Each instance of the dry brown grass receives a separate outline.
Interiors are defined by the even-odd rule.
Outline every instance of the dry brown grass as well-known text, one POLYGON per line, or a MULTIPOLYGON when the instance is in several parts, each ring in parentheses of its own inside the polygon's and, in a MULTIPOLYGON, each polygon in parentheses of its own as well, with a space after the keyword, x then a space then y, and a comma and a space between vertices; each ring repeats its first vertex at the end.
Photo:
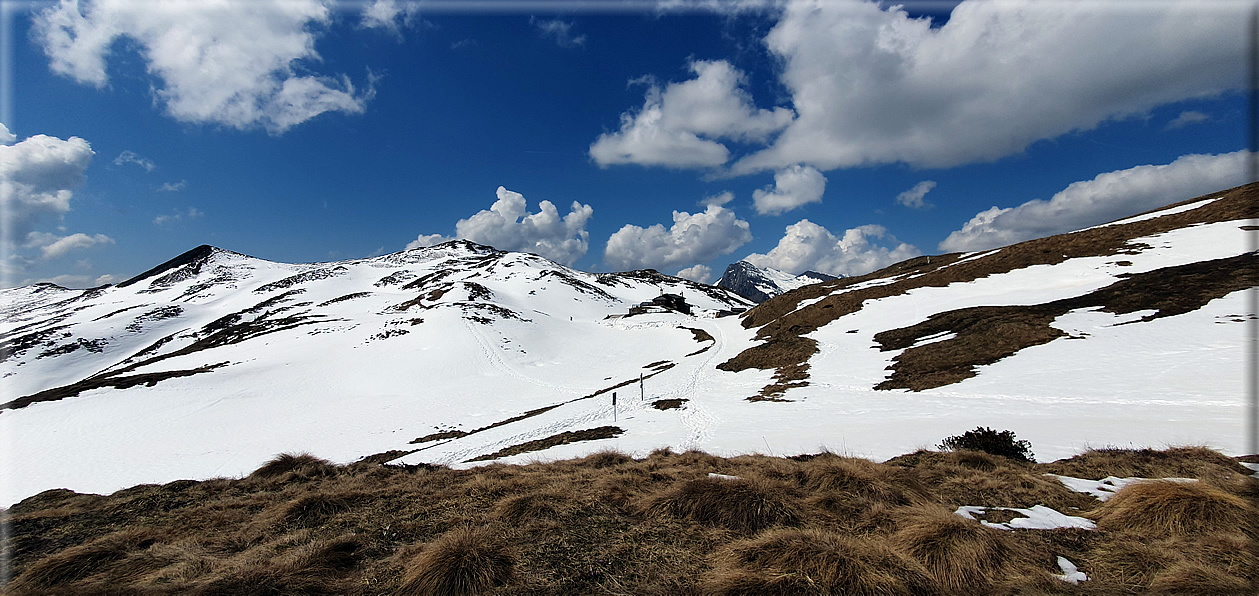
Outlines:
POLYGON ((703 586, 705 594, 842 594, 857 596, 930 595, 940 592, 922 565, 879 541, 849 537, 819 530, 775 529, 764 533, 753 539, 736 542, 717 556, 717 568, 706 576, 703 586))
POLYGON ((939 585, 944 586, 950 593, 987 591, 1010 574, 1015 562, 1027 558, 1021 555, 1019 545, 1008 532, 983 526, 978 522, 961 517, 949 509, 937 506, 915 508, 904 512, 891 539, 892 543, 924 565, 939 585))
POLYGON ((743 532, 754 532, 777 525, 793 525, 800 522, 801 513, 794 499, 785 486, 776 483, 743 479, 725 479, 706 477, 684 482, 652 500, 646 511, 655 514, 668 514, 706 524, 743 532))
POLYGON ((1106 530, 1134 532, 1144 536, 1164 537, 1194 535, 1212 532, 1240 531, 1254 533, 1258 514, 1250 503, 1241 498, 1200 482, 1149 481, 1129 485, 1091 513, 1099 528, 1106 530))
POLYGON ((280 457, 249 477, 136 486, 104 497, 49 490, 9 509, 12 530, 3 549, 12 556, 15 579, 0 591, 7 594, 238 594, 547 593, 551 594, 846 593, 972 594, 977 593, 1243 593, 1244 582, 1259 575, 1251 508, 1238 509, 1259 483, 1237 472, 1234 461, 1199 447, 1158 452, 1099 450, 1053 464, 1022 463, 978 453, 914 452, 882 464, 828 453, 788 458, 754 455, 724 458, 697 451, 657 451, 642 459, 606 451, 579 459, 522 466, 490 465, 469 470, 362 463, 339 466, 303 454, 280 457), (1162 517, 1183 518, 1163 527, 1122 509, 1118 495, 1107 509, 1091 497, 1070 492, 1045 472, 1091 477, 1128 476, 1140 470, 1204 478, 1192 498, 1163 498, 1162 517), (958 505, 1028 507, 1043 503, 1069 515, 1092 511, 1100 530, 996 531, 952 514, 958 505), (1067 556, 1092 578, 1077 588, 1053 579, 1057 556, 1067 556), (709 473, 737 476, 737 480, 711 479, 709 473))
POLYGON ((488 528, 457 528, 444 534, 426 547, 409 563, 405 578, 396 594, 422 596, 456 596, 481 594, 493 587, 507 583, 513 575, 514 560, 508 551, 488 528))

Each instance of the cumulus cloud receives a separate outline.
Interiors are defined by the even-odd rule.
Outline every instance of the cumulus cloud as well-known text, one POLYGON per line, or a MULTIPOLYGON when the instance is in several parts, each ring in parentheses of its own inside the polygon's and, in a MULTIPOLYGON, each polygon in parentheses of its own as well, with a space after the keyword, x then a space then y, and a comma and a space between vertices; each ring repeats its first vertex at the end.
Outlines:
POLYGON ((743 73, 725 61, 692 61, 689 66, 696 78, 678 83, 670 83, 663 88, 649 80, 644 105, 638 111, 622 113, 619 131, 601 134, 589 148, 590 156, 602 167, 619 164, 633 164, 682 168, 700 168, 720 166, 729 160, 730 150, 716 139, 758 142, 764 140, 790 123, 793 116, 791 111, 780 107, 769 110, 755 108, 750 95, 742 88, 746 81, 743 73))
POLYGON ((717 256, 730 253, 752 239, 748 222, 737 218, 733 211, 721 206, 709 204, 704 212, 692 214, 685 212, 673 211, 673 225, 667 229, 660 223, 646 228, 627 224, 609 237, 604 256, 604 263, 609 267, 620 270, 649 268, 666 269, 708 261, 717 256))
POLYGON ((414 240, 407 244, 405 248, 408 250, 433 246, 456 239, 440 234, 431 234, 427 235, 421 234, 414 240))
POLYGON ((541 36, 552 40, 561 47, 570 48, 583 46, 586 40, 586 35, 573 35, 574 22, 567 22, 557 19, 550 20, 540 19, 530 16, 530 22, 538 31, 541 36))
POLYGON ((114 240, 103 234, 90 235, 82 233, 77 233, 62 237, 47 233, 33 232, 28 237, 26 245, 30 247, 38 247, 43 259, 48 260, 58 258, 73 250, 81 249, 103 244, 114 244, 114 240))
POLYGON ((186 180, 181 180, 177 182, 167 182, 162 184, 157 190, 159 192, 176 192, 184 190, 188 184, 186 180))
MULTIPOLYGON (((531 252, 568 266, 586 254, 590 236, 585 227, 593 213, 592 207, 573 201, 568 214, 561 217, 555 205, 546 200, 540 201, 537 213, 529 213, 524 195, 499 186, 496 192, 497 199, 489 208, 457 222, 455 237, 492 246, 501 250, 531 252)), ((408 245, 408 249, 436 244, 452 239, 438 234, 420 236, 408 245)))
POLYGON ((128 164, 134 164, 150 172, 154 170, 157 166, 152 161, 146 158, 142 157, 130 150, 125 150, 112 162, 116 165, 121 166, 128 164))
POLYGON ((1172 120, 1166 125, 1165 130, 1172 130, 1182 128, 1189 125, 1201 123, 1210 120, 1209 116, 1204 113, 1197 111, 1183 111, 1178 117, 1172 120))
POLYGON ((795 165, 775 173, 773 186, 768 186, 754 191, 753 196, 755 207, 758 213, 774 215, 786 212, 809 203, 821 202, 827 180, 817 169, 807 166, 795 165))
POLYGON ((15 144, 0 145, 0 197, 5 215, 2 225, 3 237, 7 239, 25 238, 42 219, 53 217, 59 217, 70 211, 70 202, 73 196, 72 189, 81 185, 85 179, 85 173, 94 153, 86 140, 74 136, 66 140, 44 135, 35 135, 15 144))
POLYGON ((881 10, 879 3, 853 0, 790 0, 764 43, 783 64, 781 77, 797 116, 769 147, 737 161, 731 168, 735 174, 776 169, 803 162, 823 170, 898 162, 920 167, 942 167, 995 160, 1021 151, 1035 141, 1093 128, 1104 121, 1147 113, 1154 106, 1242 87, 1248 7, 1245 3, 1202 3, 1186 0, 1151 3, 1025 2, 961 2, 944 25, 932 29, 927 19, 911 19, 897 4, 881 10))
POLYGON ((0 145, 8 145, 16 142, 16 136, 12 133, 9 130, 3 123, 0 123, 0 145))
POLYGON ((1012 208, 993 207, 978 214, 938 245, 940 250, 952 252, 985 250, 1036 238, 1068 232, 1104 223, 1212 192, 1244 184, 1248 181, 1248 160, 1253 157, 1245 150, 1215 155, 1194 154, 1182 156, 1169 164, 1140 166, 1101 174, 1091 180, 1074 182, 1048 200, 1031 200, 1012 208))
POLYGON ((925 180, 917 183, 910 189, 899 194, 896 198, 896 203, 912 208, 922 208, 926 205, 923 200, 926 194, 937 186, 936 181, 925 180))
POLYGON ((33 35, 51 61, 52 71, 100 89, 108 83, 106 61, 115 41, 125 37, 136 44, 154 81, 152 93, 170 116, 182 122, 220 124, 241 129, 261 126, 276 134, 325 112, 362 113, 374 91, 357 91, 347 77, 301 74, 321 59, 315 48, 315 29, 331 22, 330 7, 319 0, 223 0, 216 2, 136 2, 129 0, 96 0, 91 3, 63 0, 35 15, 33 35))
POLYGON ((712 278, 713 271, 709 266, 698 264, 678 271, 677 276, 683 278, 702 283, 708 283, 712 278))
POLYGON ((835 275, 851 276, 864 274, 921 254, 917 247, 896 241, 883 226, 870 224, 847 230, 838 237, 820 225, 804 219, 787 227, 784 237, 766 254, 750 254, 744 260, 758 267, 768 267, 795 274, 810 270, 835 275))

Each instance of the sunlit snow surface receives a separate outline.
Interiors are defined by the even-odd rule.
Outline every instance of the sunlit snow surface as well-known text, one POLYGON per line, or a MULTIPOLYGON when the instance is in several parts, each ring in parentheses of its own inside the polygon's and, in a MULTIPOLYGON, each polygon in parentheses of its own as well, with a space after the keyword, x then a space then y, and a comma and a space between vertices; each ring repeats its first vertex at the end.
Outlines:
MULTIPOLYGON (((615 438, 574 443, 500 459, 506 463, 558 459, 614 448, 638 457, 658 448, 702 449, 722 456, 753 452, 787 455, 825 450, 880 460, 938 444, 942 438, 981 426, 1011 430, 1030 443, 1041 462, 1073 455, 1089 447, 1161 447, 1203 443, 1233 455, 1243 450, 1245 292, 1234 293, 1187 314, 1121 326, 1140 314, 1117 316, 1092 310, 1068 312, 1053 324, 1073 336, 1023 350, 959 383, 921 392, 875 391, 897 351, 880 352, 871 339, 876 332, 912 325, 937 312, 988 304, 1036 304, 1086 293, 1117 281, 1115 276, 1243 253, 1246 242, 1237 222, 1196 226, 1140 240, 1153 248, 1119 257, 1080 258, 877 300, 813 333, 821 350, 811 361, 809 386, 786 392, 787 402, 747 402, 771 380, 772 371, 725 372, 715 367, 757 342, 737 317, 712 318, 716 311, 730 306, 676 280, 608 282, 529 255, 508 254, 491 266, 471 267, 467 252, 427 249, 342 264, 284 265, 223 252, 197 276, 157 293, 143 293, 151 280, 124 288, 109 288, 58 324, 73 324, 73 338, 110 340, 101 354, 83 349, 53 358, 35 359, 38 349, 0 364, 5 400, 73 382, 114 366, 164 336, 174 337, 160 352, 192 343, 187 332, 291 289, 305 289, 282 304, 296 312, 320 315, 323 321, 165 360, 133 372, 177 370, 228 362, 212 372, 122 390, 104 389, 0 413, 6 475, 0 479, 0 504, 9 504, 51 487, 103 493, 140 483, 247 474, 276 453, 305 451, 343 463, 383 451, 421 449, 397 461, 467 466, 477 456, 563 432, 615 425, 625 431, 615 438), (402 285, 453 264, 460 259, 446 295, 400 313, 395 307, 421 294, 402 285), (681 292, 700 309, 695 317, 669 312, 608 319, 664 291, 681 292), (511 310, 519 319, 476 314, 465 279, 494 293, 486 302, 511 310), (471 432, 553 405, 548 411, 461 437, 411 444, 413 439, 445 431, 471 432), (183 308, 178 316, 141 321, 137 332, 127 329, 139 315, 172 303, 183 308), (256 292, 264 285, 313 271, 312 278, 279 290, 256 292), (615 423, 610 391, 582 399, 643 374, 648 380, 619 388, 615 423), (546 274, 562 272, 606 293, 603 297, 546 274), (650 404, 661 398, 685 399, 680 408, 660 410, 650 404), (706 331, 714 340, 697 341, 691 328, 706 331), (369 296, 322 304, 361 291, 369 296), (212 278, 220 280, 199 292, 195 286, 212 278), (128 306, 134 310, 96 320, 128 306), (379 283, 397 273, 399 283, 379 283), (659 373, 661 360, 675 365, 659 373)), ((20 288, 3 294, 4 332, 32 322, 8 315, 48 298, 20 288)))

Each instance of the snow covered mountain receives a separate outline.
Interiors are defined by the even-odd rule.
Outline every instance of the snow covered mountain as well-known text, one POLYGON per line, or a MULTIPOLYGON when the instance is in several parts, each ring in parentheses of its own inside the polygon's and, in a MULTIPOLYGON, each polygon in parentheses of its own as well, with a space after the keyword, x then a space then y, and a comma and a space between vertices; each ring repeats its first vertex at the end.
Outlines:
POLYGON ((746 261, 739 261, 728 266, 716 285, 730 290, 757 303, 760 303, 791 290, 811 284, 837 279, 837 277, 813 271, 807 271, 798 276, 770 268, 760 268, 746 261))
POLYGON ((718 454, 836 452, 882 460, 981 425, 1014 430, 1044 460, 1072 455, 1088 447, 1206 444, 1236 455, 1244 448, 1247 290, 1259 284, 1259 258, 1250 250, 1259 184, 1219 192, 1111 224, 984 252, 919 257, 868 275, 813 284, 765 302, 742 316, 718 316, 751 303, 729 291, 647 271, 597 275, 575 271, 533 255, 503 252, 462 241, 363 260, 297 265, 274 263, 204 245, 117 286, 75 291, 44 284, 0 292, 1 449, 0 505, 52 488, 103 493, 142 482, 243 475, 280 452, 306 451, 344 463, 375 454, 374 461, 458 465, 570 457, 610 447, 641 456, 656 448, 701 449, 718 454), (661 294, 681 295, 691 314, 668 308, 631 309, 642 303, 675 301, 661 294))

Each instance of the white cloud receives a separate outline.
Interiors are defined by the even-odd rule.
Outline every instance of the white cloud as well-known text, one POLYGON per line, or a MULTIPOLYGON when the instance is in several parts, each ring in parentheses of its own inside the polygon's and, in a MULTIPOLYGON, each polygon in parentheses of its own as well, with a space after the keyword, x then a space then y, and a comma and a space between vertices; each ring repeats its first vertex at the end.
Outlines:
POLYGON ((188 184, 186 180, 181 180, 177 182, 167 182, 162 184, 157 190, 159 192, 176 192, 184 190, 188 184))
POLYGON ((94 281, 94 286, 100 286, 108 284, 113 284, 123 280, 121 277, 111 274, 104 274, 97 277, 94 281))
POLYGON ((737 219, 733 211, 710 203, 702 213, 673 212, 673 225, 667 229, 660 223, 646 228, 627 224, 609 237, 604 256, 604 263, 611 268, 620 270, 649 268, 666 269, 708 261, 717 256, 730 253, 752 239, 748 222, 737 219))
POLYGON ((698 264, 678 271, 677 276, 683 278, 702 283, 708 283, 712 278, 713 270, 709 267, 702 264, 698 264))
MULTIPOLYGON (((529 213, 524 195, 499 186, 496 192, 497 199, 488 210, 483 210, 468 218, 459 220, 456 225, 456 237, 492 246, 501 250, 531 252, 565 265, 571 265, 587 253, 589 235, 585 227, 593 213, 592 207, 573 201, 568 214, 561 217, 556 207, 549 200, 540 201, 538 213, 529 213)), ((407 247, 413 248, 427 239, 434 240, 441 235, 431 235, 418 238, 407 247)))
POLYGON ((930 180, 925 180, 917 183, 910 189, 899 194, 896 198, 896 203, 912 208, 922 208, 926 205, 923 200, 926 194, 937 186, 937 182, 930 180))
POLYGON ((898 162, 920 167, 943 167, 994 160, 1023 151, 1032 142, 1092 128, 1105 121, 1143 114, 1160 105, 1242 87, 1248 3, 1204 3, 1187 0, 1148 3, 1028 2, 963 2, 954 8, 947 23, 934 29, 926 19, 910 19, 898 4, 881 11, 879 4, 854 0, 792 0, 764 42, 783 64, 781 77, 797 116, 768 148, 739 160, 731 168, 739 174, 807 163, 822 170, 898 162))
POLYGON ((531 15, 530 22, 539 32, 542 37, 552 39, 559 47, 571 48, 585 45, 586 38, 584 34, 574 36, 572 30, 575 23, 562 21, 558 19, 551 20, 537 19, 531 15))
POLYGON ((9 239, 26 237, 43 218, 60 217, 70 210, 71 190, 84 182, 86 170, 94 154, 88 142, 77 137, 64 140, 44 135, 35 135, 15 144, 0 145, 0 198, 5 216, 3 220, 3 237, 9 239))
POLYGON ((419 12, 419 4, 415 2, 399 2, 395 0, 375 0, 370 4, 364 6, 359 26, 370 29, 382 29, 398 35, 402 27, 411 25, 419 12))
POLYGON ((1074 182, 1047 201, 1036 199, 1012 208, 993 207, 978 214, 939 244, 939 249, 948 252, 985 250, 1036 238, 1068 232, 1115 220, 1204 194, 1247 183, 1249 151, 1213 155, 1190 154, 1164 165, 1146 165, 1100 174, 1091 180, 1074 182))
POLYGON ((787 227, 785 235, 768 254, 750 254, 744 260, 758 267, 768 267, 795 274, 810 270, 835 275, 861 275, 922 254, 915 246, 898 242, 880 225, 866 225, 846 230, 839 238, 822 226, 804 219, 787 227))
POLYGON ((730 154, 728 148, 714 139, 726 138, 741 141, 759 142, 785 127, 792 120, 792 111, 782 108, 770 110, 756 109, 749 94, 741 87, 746 83, 744 74, 725 61, 694 61, 689 65, 696 78, 679 83, 670 83, 663 90, 650 80, 643 107, 636 112, 626 112, 621 115, 621 127, 617 132, 601 134, 589 148, 590 156, 602 167, 618 164, 633 164, 685 168, 717 167, 727 162, 730 154))
POLYGON ((777 215, 809 203, 821 202, 827 180, 817 169, 807 166, 795 165, 775 172, 775 185, 756 190, 753 194, 755 208, 759 214, 777 215))
POLYGON ((1207 114, 1197 111, 1183 111, 1178 117, 1172 120, 1166 125, 1165 130, 1171 130, 1178 129, 1183 127, 1208 121, 1210 118, 1207 114))
POLYGON ((439 234, 431 234, 427 235, 421 234, 417 238, 406 245, 406 250, 433 246, 456 239, 454 237, 450 237, 439 234))
POLYGON ((183 122, 214 123, 242 129, 262 126, 274 134, 326 112, 362 113, 374 91, 357 91, 347 78, 300 74, 321 60, 315 49, 315 29, 331 22, 329 6, 317 0, 221 0, 214 2, 136 2, 129 0, 97 0, 89 4, 74 0, 65 0, 38 13, 34 20, 34 37, 50 58, 52 71, 99 88, 108 84, 106 65, 111 46, 122 37, 136 43, 149 73, 155 78, 152 91, 171 117, 183 122))
POLYGON ((63 237, 45 233, 33 232, 28 236, 27 247, 36 246, 40 248, 42 258, 46 260, 58 258, 73 250, 81 249, 103 244, 114 244, 114 240, 102 234, 90 235, 82 233, 77 233, 63 237))
POLYGON ((712 205, 721 206, 730 202, 735 198, 733 193, 729 191, 723 191, 723 192, 710 196, 704 198, 699 204, 706 206, 712 205))
POLYGON ((194 207, 189 207, 186 212, 182 213, 177 210, 169 215, 160 215, 155 217, 153 221, 154 225, 163 225, 167 223, 178 222, 187 219, 195 219, 204 216, 203 212, 194 207))
POLYGON ((135 164, 150 172, 154 170, 157 166, 152 161, 146 158, 142 157, 130 150, 124 150, 113 162, 114 164, 120 166, 128 164, 135 164))
POLYGON ((12 133, 9 130, 3 123, 0 123, 0 145, 8 145, 14 143, 16 140, 16 136, 12 133))

